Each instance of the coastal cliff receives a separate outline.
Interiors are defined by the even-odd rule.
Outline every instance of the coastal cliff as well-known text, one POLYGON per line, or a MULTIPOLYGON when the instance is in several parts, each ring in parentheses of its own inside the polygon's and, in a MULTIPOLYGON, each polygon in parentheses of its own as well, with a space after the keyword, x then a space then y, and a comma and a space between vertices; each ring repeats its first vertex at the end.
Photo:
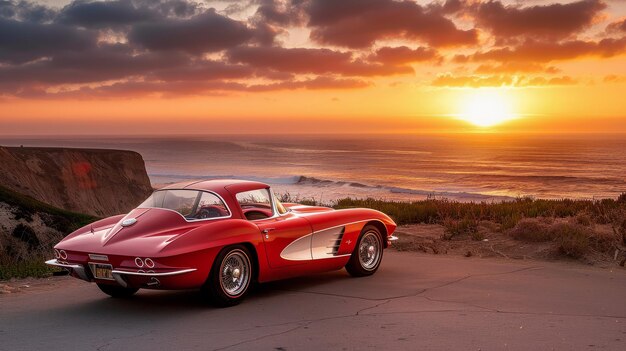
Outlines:
POLYGON ((127 212, 138 205, 151 193, 152 189, 141 155, 133 151, 88 149, 12 147, 0 147, 0 184, 6 188, 61 209, 103 217, 127 212))

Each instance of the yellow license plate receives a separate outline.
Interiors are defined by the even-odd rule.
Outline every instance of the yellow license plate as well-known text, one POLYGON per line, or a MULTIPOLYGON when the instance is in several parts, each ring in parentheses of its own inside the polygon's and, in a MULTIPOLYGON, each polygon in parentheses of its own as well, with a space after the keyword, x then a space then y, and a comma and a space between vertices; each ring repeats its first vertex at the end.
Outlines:
POLYGON ((90 265, 93 274, 96 279, 99 279, 114 280, 113 276, 112 275, 112 266, 109 264, 91 263, 90 265))

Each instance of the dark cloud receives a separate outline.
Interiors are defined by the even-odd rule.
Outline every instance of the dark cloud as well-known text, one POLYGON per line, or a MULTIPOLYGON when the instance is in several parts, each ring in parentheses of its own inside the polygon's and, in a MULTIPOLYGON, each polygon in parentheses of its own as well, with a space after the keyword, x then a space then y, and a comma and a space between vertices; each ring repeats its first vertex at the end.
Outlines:
POLYGON ((251 67, 243 65, 233 65, 225 62, 204 60, 190 61, 184 65, 174 65, 170 67, 158 70, 152 73, 150 77, 158 80, 174 82, 177 81, 198 81, 224 79, 238 79, 249 78, 257 75, 257 72, 251 67))
POLYGON ((254 67, 264 68, 278 71, 305 74, 326 74, 330 73, 348 76, 377 76, 414 73, 410 67, 402 66, 393 66, 367 62, 360 60, 353 60, 353 55, 349 52, 343 52, 326 49, 292 48, 272 47, 239 47, 229 51, 228 56, 231 61, 250 65, 254 67))
POLYGON ((44 24, 0 18, 0 62, 18 63, 22 63, 49 56, 62 52, 70 52, 86 50, 94 47, 97 39, 97 33, 63 25, 55 24, 44 24))
POLYGON ((96 28, 103 27, 114 27, 122 25, 130 25, 139 22, 160 17, 160 14, 152 9, 145 7, 137 7, 132 1, 122 0, 117 1, 104 1, 92 2, 76 1, 64 7, 59 15, 58 21, 62 23, 87 27, 92 27, 96 28))
POLYGON ((56 15, 54 11, 48 7, 41 5, 25 1, 16 2, 3 0, 5 1, 0 1, 0 17, 3 18, 30 22, 41 23, 50 22, 56 15))
POLYGON ((612 23, 607 26, 607 31, 610 32, 619 32, 626 33, 626 19, 618 21, 612 23))
POLYGON ((283 26, 302 25, 305 21, 305 15, 303 6, 298 2, 293 3, 273 0, 259 0, 259 6, 256 11, 257 17, 265 23, 283 26))
POLYGON ((23 84, 65 84, 88 83, 121 79, 148 74, 157 70, 189 64, 189 60, 186 56, 174 53, 164 54, 144 53, 133 56, 127 47, 120 45, 103 45, 97 48, 80 52, 66 52, 58 54, 49 59, 32 62, 24 65, 0 67, 0 81, 11 81, 23 84))
POLYGON ((576 83, 575 79, 562 75, 554 62, 582 57, 611 57, 626 53, 626 20, 614 21, 593 41, 585 30, 601 18, 605 3, 599 0, 592 0, 534 5, 519 1, 514 5, 506 5, 501 1, 455 0, 420 2, 409 0, 272 0, 220 1, 232 4, 220 12, 210 8, 211 2, 186 0, 77 0, 62 8, 51 7, 44 2, 0 0, 0 94, 25 97, 106 97, 146 95, 173 96, 180 94, 216 94, 297 89, 353 89, 370 86, 369 77, 415 74, 411 65, 422 61, 436 66, 443 62, 440 47, 474 45, 476 53, 453 55, 451 62, 460 64, 472 74, 463 76, 441 75, 432 84, 440 86, 561 85, 576 83), (287 48, 280 40, 288 38, 293 27, 310 30, 312 43, 319 46, 287 48), (474 26, 484 29, 480 44, 496 44, 479 49, 478 33, 474 26))
POLYGON ((181 0, 117 0, 101 1, 79 0, 71 3, 63 8, 57 16, 57 22, 74 25, 93 28, 116 28, 122 26, 134 25, 146 21, 161 21, 170 18, 188 18, 194 15, 201 13, 202 9, 199 3, 181 0))
POLYGON ((436 60, 440 60, 441 58, 435 49, 420 47, 415 49, 411 49, 405 46, 401 46, 399 47, 384 47, 376 51, 370 58, 372 61, 376 61, 388 64, 401 65, 416 62, 436 60))
POLYGON ((247 42, 254 36, 254 32, 246 24, 216 13, 213 8, 203 13, 188 19, 170 19, 154 22, 142 22, 133 26, 128 36, 130 42, 151 50, 179 50, 197 54, 207 52, 221 51, 247 42))
POLYGON ((564 38, 576 34, 590 26, 602 10, 606 8, 606 4, 600 0, 583 0, 566 4, 556 3, 545 5, 526 6, 516 5, 505 5, 499 1, 490 1, 474 3, 470 6, 471 12, 474 16, 477 24, 489 30, 496 36, 507 38, 518 36, 554 38, 564 38))
POLYGON ((272 84, 248 86, 246 90, 251 91, 263 91, 286 90, 300 89, 315 90, 344 89, 355 89, 367 87, 371 85, 369 82, 359 79, 331 78, 333 77, 318 77, 312 79, 297 81, 289 81, 272 84))
POLYGON ((312 28, 311 38, 318 43, 357 48, 364 48, 370 46, 377 41, 385 39, 405 39, 422 41, 434 46, 449 46, 473 44, 477 42, 477 33, 474 29, 466 30, 461 30, 449 19, 437 12, 429 11, 412 1, 374 0, 313 0, 308 2, 306 8, 309 19, 308 26, 312 28))

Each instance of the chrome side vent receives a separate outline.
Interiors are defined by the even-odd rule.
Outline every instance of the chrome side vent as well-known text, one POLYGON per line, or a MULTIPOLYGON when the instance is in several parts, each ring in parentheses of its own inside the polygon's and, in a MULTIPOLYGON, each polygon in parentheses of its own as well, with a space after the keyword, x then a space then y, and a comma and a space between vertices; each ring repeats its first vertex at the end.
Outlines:
POLYGON ((313 233, 313 237, 311 243, 311 251, 313 259, 330 258, 337 255, 345 230, 345 226, 341 226, 319 231, 313 233))
POLYGON ((332 245, 331 246, 327 246, 327 248, 331 249, 329 253, 329 255, 336 256, 342 241, 343 236, 345 232, 345 227, 342 227, 341 231, 339 234, 336 239, 333 239, 329 240, 332 245))

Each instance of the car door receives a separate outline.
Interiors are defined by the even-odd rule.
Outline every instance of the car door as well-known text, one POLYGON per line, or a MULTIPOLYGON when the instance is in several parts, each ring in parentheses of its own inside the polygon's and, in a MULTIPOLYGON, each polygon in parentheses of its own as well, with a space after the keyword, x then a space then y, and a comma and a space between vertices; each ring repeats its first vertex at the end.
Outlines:
POLYGON ((312 259, 311 250, 312 229, 308 221, 291 213, 287 213, 271 218, 258 220, 254 221, 259 228, 263 237, 268 261, 271 268, 278 268, 301 264, 311 260, 312 259))
POLYGON ((268 262, 271 268, 279 268, 303 263, 312 259, 311 250, 311 238, 312 228, 309 222, 305 219, 287 211, 277 199, 271 195, 270 188, 256 189, 236 193, 235 197, 245 217, 257 226, 263 238, 268 262))

